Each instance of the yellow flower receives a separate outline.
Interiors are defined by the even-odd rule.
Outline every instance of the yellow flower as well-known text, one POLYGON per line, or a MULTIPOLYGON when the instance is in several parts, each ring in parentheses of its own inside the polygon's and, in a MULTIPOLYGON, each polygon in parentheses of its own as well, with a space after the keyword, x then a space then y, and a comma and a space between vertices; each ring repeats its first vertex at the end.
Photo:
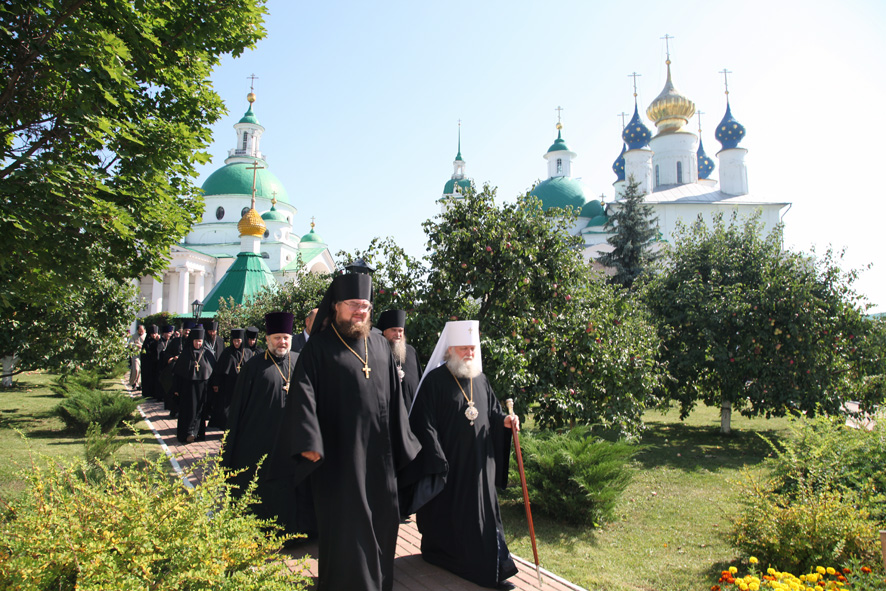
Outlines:
POLYGON ((743 582, 742 581, 739 585, 739 587, 741 590, 742 591, 749 591, 749 587, 747 583, 743 582))
POLYGON ((767 570, 767 574, 772 575, 776 575, 776 572, 774 568, 773 567, 769 567, 767 570))
POLYGON ((823 575, 824 574, 826 573, 826 569, 825 568, 821 566, 817 566, 816 568, 816 572, 823 575))
POLYGON ((750 564, 756 564, 759 562, 757 558, 753 556, 752 555, 749 559, 750 564))
POLYGON ((827 567, 826 572, 828 573, 826 574, 832 575, 836 574, 836 572, 834 568, 832 567, 827 567))
POLYGON ((760 585, 759 587, 759 583, 755 582, 753 582, 748 585, 749 591, 759 591, 760 585))
POLYGON ((731 574, 736 574, 738 570, 737 567, 733 566, 730 566, 729 569, 728 569, 731 574))

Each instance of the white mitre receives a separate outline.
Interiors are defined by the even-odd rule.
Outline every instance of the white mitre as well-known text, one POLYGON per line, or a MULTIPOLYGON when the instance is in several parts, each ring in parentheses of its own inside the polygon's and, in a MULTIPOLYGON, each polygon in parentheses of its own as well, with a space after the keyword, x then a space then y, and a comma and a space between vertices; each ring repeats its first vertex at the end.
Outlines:
POLYGON ((450 321, 446 323, 416 390, 416 397, 422 383, 429 373, 444 363, 449 347, 466 346, 476 346, 473 362, 478 371, 482 373, 482 358, 480 346, 479 320, 465 320, 463 321, 450 321))

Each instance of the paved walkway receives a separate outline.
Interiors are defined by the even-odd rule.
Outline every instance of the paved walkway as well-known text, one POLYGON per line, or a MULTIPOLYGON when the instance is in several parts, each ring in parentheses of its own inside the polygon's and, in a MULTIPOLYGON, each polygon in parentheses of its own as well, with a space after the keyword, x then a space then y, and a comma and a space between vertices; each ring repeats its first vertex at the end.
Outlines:
MULTIPOLYGON (((445 570, 425 562, 420 556, 420 536, 413 517, 400 525, 394 569, 396 591, 428 590, 443 591, 475 591, 484 589, 445 570)), ((179 443, 176 438, 176 421, 168 419, 168 412, 164 410, 162 403, 151 400, 140 404, 139 410, 160 443, 176 471, 180 473, 188 486, 193 486, 199 482, 199 474, 195 474, 193 468, 198 461, 209 454, 218 454, 223 431, 207 428, 206 440, 185 445, 179 443)), ((520 590, 565 591, 585 591, 579 587, 541 568, 543 584, 539 586, 534 564, 514 556, 520 572, 509 580, 520 590)), ((305 559, 312 576, 316 577, 317 569, 316 557, 317 551, 316 544, 306 544, 286 552, 290 558, 286 563, 294 568, 305 559)))

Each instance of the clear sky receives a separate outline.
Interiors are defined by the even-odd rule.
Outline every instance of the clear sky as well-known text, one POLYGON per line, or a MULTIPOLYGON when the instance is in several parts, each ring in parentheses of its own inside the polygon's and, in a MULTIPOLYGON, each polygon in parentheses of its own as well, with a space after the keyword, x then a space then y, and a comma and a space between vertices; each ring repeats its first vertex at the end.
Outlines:
POLYGON ((235 139, 232 126, 248 108, 249 76, 255 73, 256 115, 266 129, 260 147, 297 208, 295 233, 308 233, 312 216, 318 233, 333 251, 365 248, 374 236, 392 236, 415 257, 426 253, 422 222, 440 212, 436 202, 453 170, 459 119, 467 177, 498 187, 498 198, 510 201, 547 175, 543 154, 556 137, 557 107, 562 106, 563 137, 578 156, 572 168, 596 196, 613 197, 611 165, 621 151, 621 112, 633 112, 631 72, 637 72, 641 114, 665 83, 665 34, 669 34, 674 86, 702 111, 702 140, 710 157, 720 150, 712 132, 726 110, 722 70, 728 68, 732 115, 745 126, 750 193, 794 203, 784 218, 786 245, 798 250, 846 248, 846 267, 874 266, 863 272, 857 286, 880 311, 886 311, 886 212, 879 107, 886 96, 886 35, 886 3, 881 0, 804 1, 782 0, 631 2, 480 0, 439 2, 395 1, 386 2, 269 0, 268 37, 239 59, 225 59, 212 80, 231 112, 214 128, 213 163, 201 168, 200 183, 222 164, 235 139))

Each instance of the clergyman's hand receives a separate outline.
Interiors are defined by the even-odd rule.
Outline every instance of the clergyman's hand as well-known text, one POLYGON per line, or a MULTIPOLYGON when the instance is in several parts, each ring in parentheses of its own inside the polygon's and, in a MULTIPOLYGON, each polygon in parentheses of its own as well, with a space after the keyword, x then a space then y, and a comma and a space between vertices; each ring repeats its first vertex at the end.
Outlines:
POLYGON ((307 451, 301 453, 301 455, 312 462, 317 462, 321 457, 319 453, 315 451, 307 451))
POLYGON ((512 428, 512 424, 514 430, 520 432, 520 423, 519 418, 515 415, 507 415, 504 420, 504 427, 510 429, 512 428))

